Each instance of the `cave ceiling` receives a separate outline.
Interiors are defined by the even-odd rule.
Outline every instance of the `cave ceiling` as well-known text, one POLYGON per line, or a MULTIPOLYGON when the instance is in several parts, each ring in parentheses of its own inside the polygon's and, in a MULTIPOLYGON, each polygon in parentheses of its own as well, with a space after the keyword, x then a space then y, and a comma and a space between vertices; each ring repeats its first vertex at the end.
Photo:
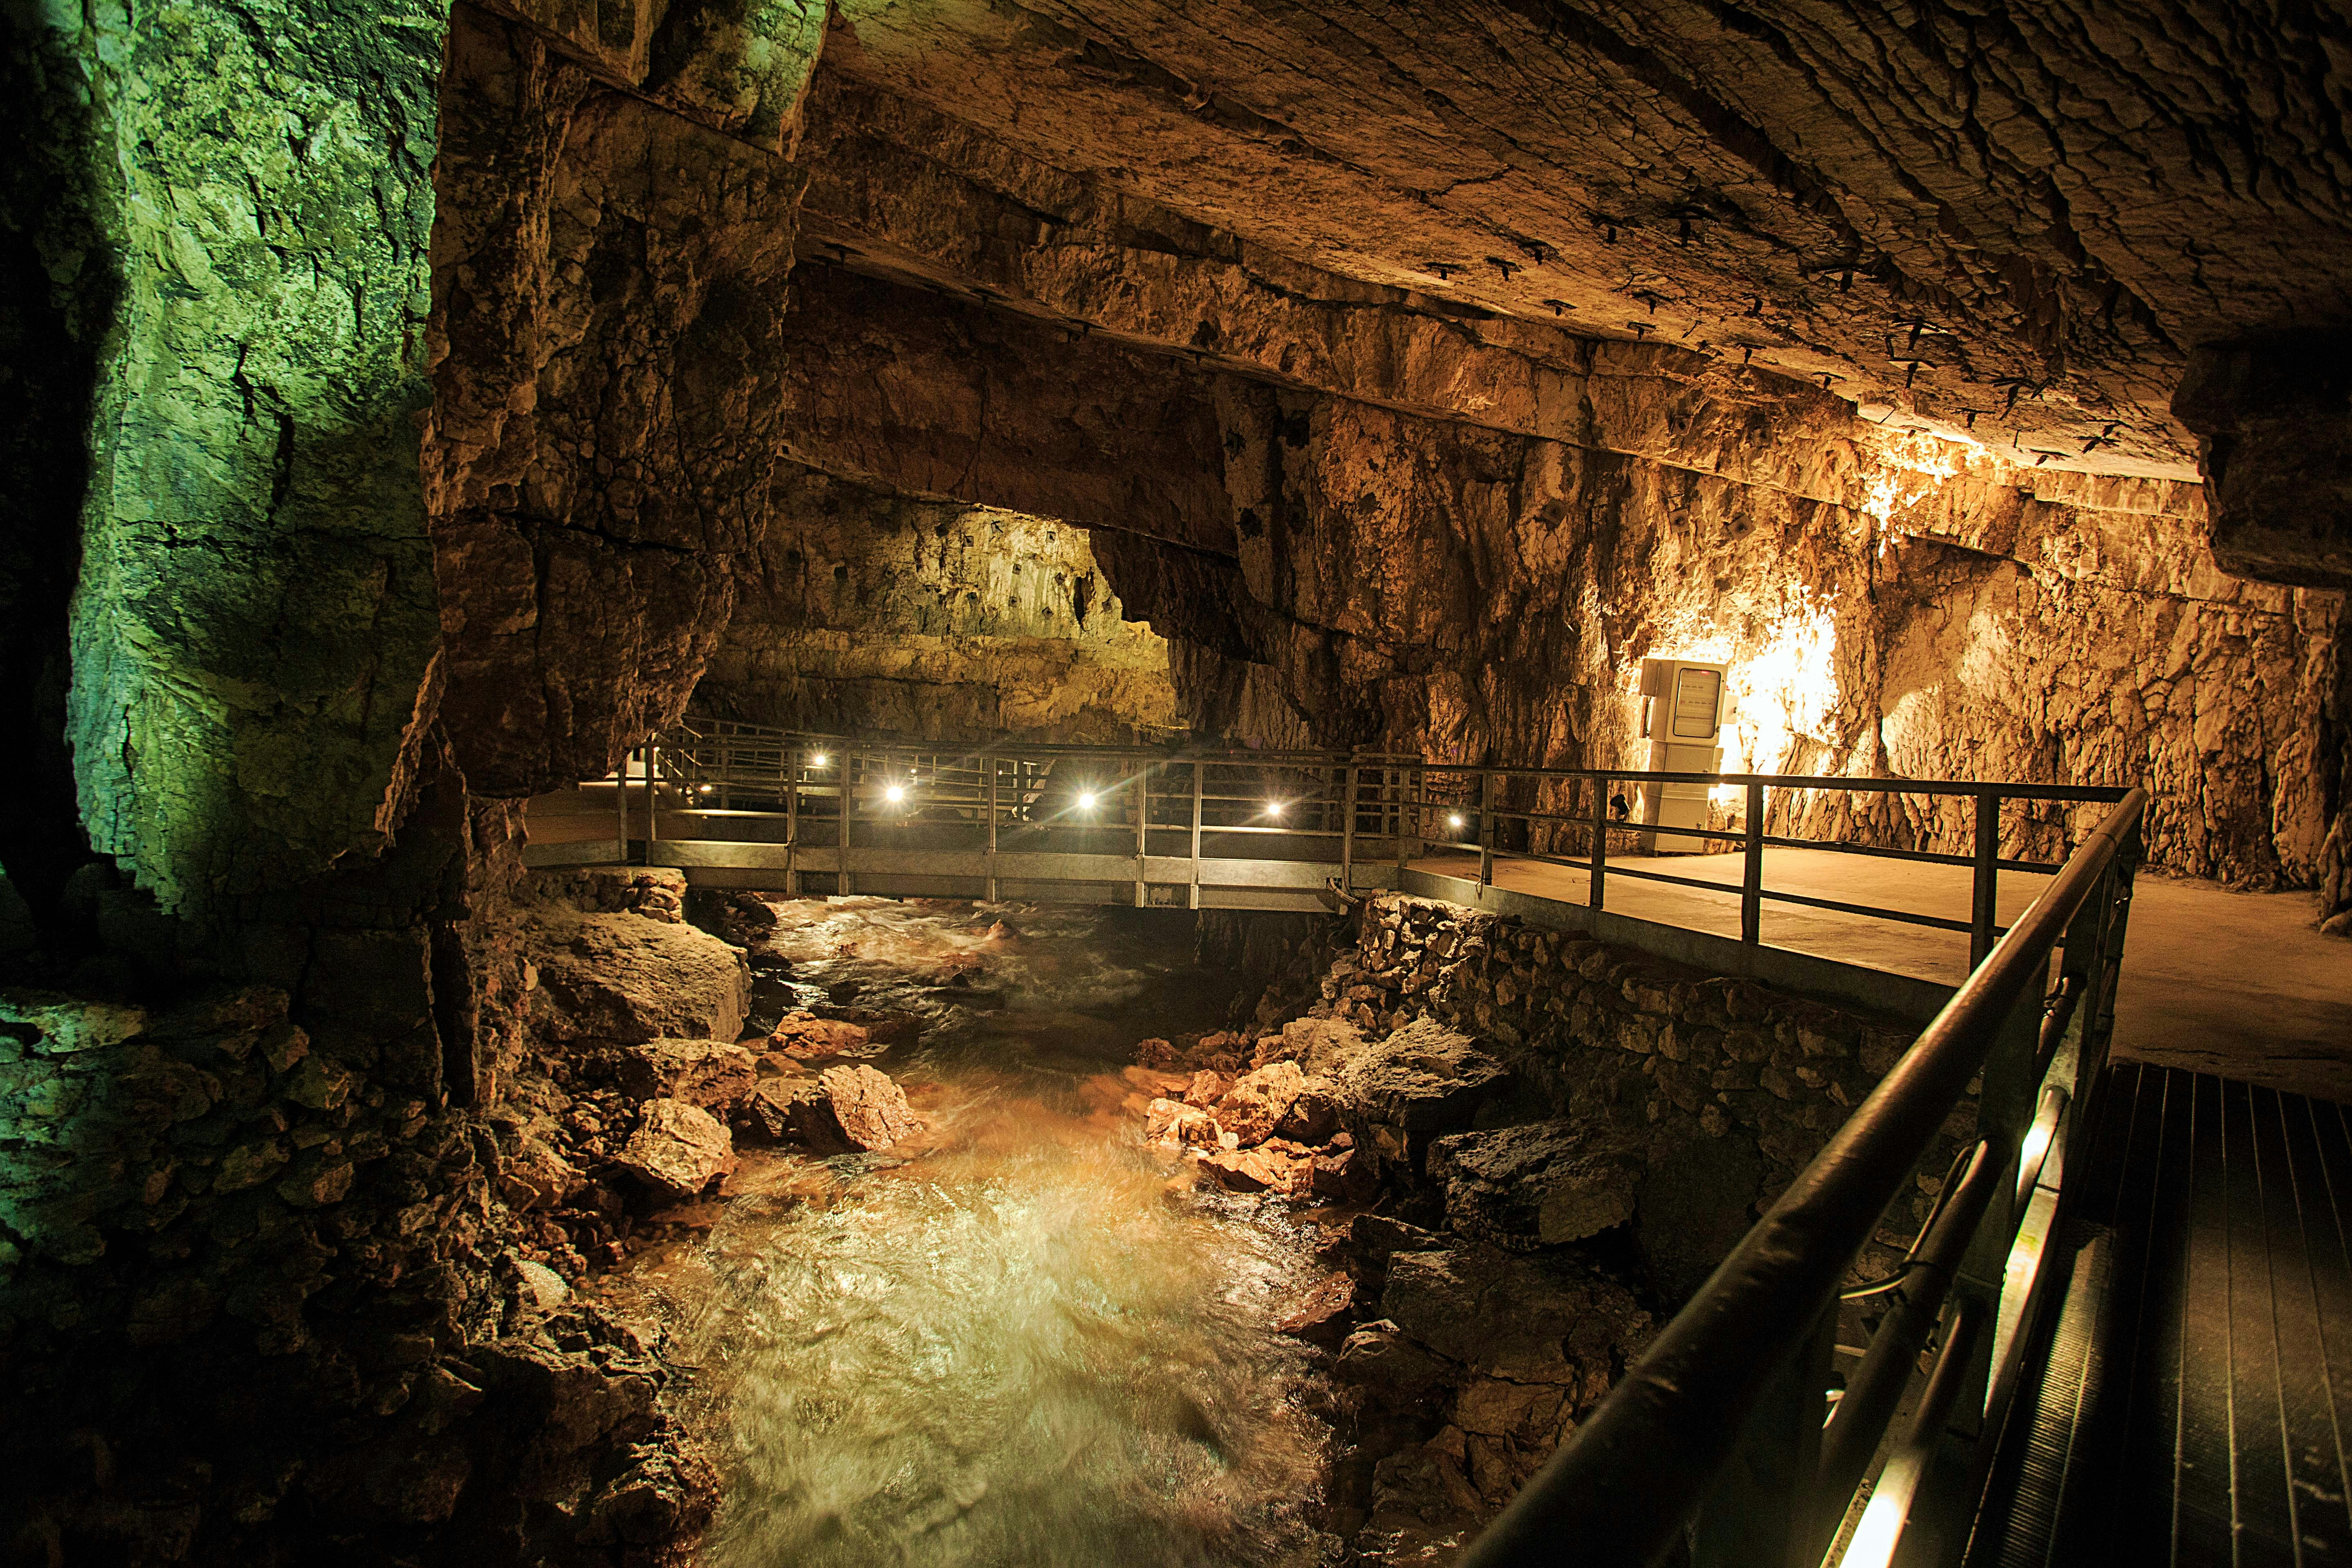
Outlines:
MULTIPOLYGON (((1065 176, 1057 192, 996 155, 1007 191, 989 227, 963 235, 967 274, 1022 302, 986 266, 1114 201, 1160 209, 1162 254, 1200 249, 1279 293, 1298 289, 1281 263, 1307 263, 1329 295, 1352 283, 1481 338, 1541 343, 1543 330, 1677 350, 1703 363, 1769 369, 1858 405, 1866 418, 2005 445, 2028 464, 2098 473, 2194 479, 2196 443, 2168 406, 2192 349, 2217 340, 2344 323, 2351 281, 2340 58, 2352 32, 2332 11, 2092 4, 1910 6, 1813 4, 1753 9, 1682 0, 1627 4, 1276 5, 1262 0, 1040 0, 1032 4, 845 4, 836 10, 813 92, 900 119, 924 109, 947 121, 913 152, 947 166, 985 137, 1065 176)), ((851 213, 830 237, 876 264, 910 251, 952 274, 947 235, 859 237, 851 213)), ((1032 289, 1036 304, 1082 321, 1117 307, 1032 289)), ((824 143, 845 133, 804 100, 805 132, 824 143)))

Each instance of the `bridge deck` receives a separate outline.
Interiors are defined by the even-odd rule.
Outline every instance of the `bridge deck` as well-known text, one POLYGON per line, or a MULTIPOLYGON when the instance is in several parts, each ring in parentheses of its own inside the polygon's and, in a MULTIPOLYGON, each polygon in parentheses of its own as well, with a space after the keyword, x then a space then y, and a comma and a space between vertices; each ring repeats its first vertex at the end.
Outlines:
MULTIPOLYGON (((2113 1047, 2114 1058, 2226 1076, 2285 1090, 2352 1102, 2352 944, 2316 932, 2307 893, 2239 893, 2209 880, 2143 876, 2135 886, 2113 1047)), ((1969 967, 1966 936, 1839 912, 1766 904, 1762 940, 1776 946, 1947 984, 1957 984, 1969 967)), ((1788 890, 1925 913, 1965 916, 1969 904, 1967 868, 1873 859, 1811 850, 1769 848, 1765 851, 1767 881, 1788 890)), ((1730 936, 1738 934, 1738 855, 1671 858, 1675 873, 1722 882, 1731 890, 1722 895, 1630 879, 1611 880, 1607 907, 1634 917, 1730 936)), ((1587 896, 1588 876, 1573 867, 1497 859, 1495 885, 1548 898, 1580 902, 1587 896)), ((2039 895, 2046 877, 2005 871, 2000 880, 1999 917, 2005 925, 2039 895)), ((1475 879, 1476 857, 1456 854, 1416 859, 1415 868, 1475 879)))
POLYGON ((2352 1210, 2352 1151, 2342 1107, 2199 1074, 2124 1064, 2116 1068, 2093 1147, 2085 1152, 2079 1216, 2053 1259, 2068 1287, 2053 1329, 2039 1353, 2039 1394, 2013 1421, 1970 1568, 2088 1562, 2295 1568, 2351 1561, 2352 1265, 2346 1226, 2352 1210))

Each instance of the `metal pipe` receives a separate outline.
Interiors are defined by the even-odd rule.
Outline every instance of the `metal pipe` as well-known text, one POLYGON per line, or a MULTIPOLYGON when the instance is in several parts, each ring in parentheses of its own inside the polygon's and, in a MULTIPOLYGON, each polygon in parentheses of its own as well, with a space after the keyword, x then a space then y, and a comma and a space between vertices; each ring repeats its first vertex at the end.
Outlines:
POLYGON ((1954 1407, 1971 1376, 1974 1348, 1983 1330, 1987 1310, 1982 1299, 1969 1295, 1957 1303, 1919 1403, 1905 1432, 1881 1470, 1861 1521, 1837 1568, 1885 1568, 1893 1560, 1919 1487, 1942 1442, 1954 1407))
POLYGON ((1824 1430, 1817 1479, 1822 1506, 1816 1531, 1823 1547, 1876 1452, 1911 1378, 1918 1353, 1931 1334, 1964 1256, 2001 1184, 2010 1151, 1990 1140, 1979 1141, 1958 1193, 1943 1205, 1910 1261, 1907 1275, 1824 1430))

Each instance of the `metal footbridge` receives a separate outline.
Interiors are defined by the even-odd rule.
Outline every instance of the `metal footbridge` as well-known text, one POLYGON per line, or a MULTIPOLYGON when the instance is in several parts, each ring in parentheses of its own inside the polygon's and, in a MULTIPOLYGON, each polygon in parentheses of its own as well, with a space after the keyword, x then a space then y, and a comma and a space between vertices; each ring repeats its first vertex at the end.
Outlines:
POLYGON ((1207 909, 1314 909, 1389 888, 1508 912, 1696 965, 1911 1018, 1918 1039, 1501 1516, 1465 1545, 1465 1568, 1568 1563, 1603 1568, 2042 1568, 2077 1563, 2315 1566, 2352 1553, 2352 1128, 2341 1107, 2216 1079, 2107 1059, 2147 793, 2031 784, 1485 767, 1387 755, 1053 747, 916 748, 706 722, 662 734, 553 812, 533 805, 529 858, 540 864, 625 861, 684 868, 691 880, 806 894, 875 893, 1207 909), (1956 986, 1764 941, 1768 910, 1892 924, 1967 947, 1956 986), (1773 853, 1862 857, 1965 891, 1957 911, 1829 896, 1775 879, 1773 853), (1880 1279, 1853 1274, 1892 1202, 1924 1178, 1940 1196, 1899 1267, 1880 1279), (1706 784, 1722 806, 1698 829, 1645 828, 1621 802, 1665 783, 1706 784), (1971 1095, 1978 1135, 1947 1172, 1922 1170, 1923 1152, 1971 1095), (2019 881, 2032 900, 2004 919, 2019 881))

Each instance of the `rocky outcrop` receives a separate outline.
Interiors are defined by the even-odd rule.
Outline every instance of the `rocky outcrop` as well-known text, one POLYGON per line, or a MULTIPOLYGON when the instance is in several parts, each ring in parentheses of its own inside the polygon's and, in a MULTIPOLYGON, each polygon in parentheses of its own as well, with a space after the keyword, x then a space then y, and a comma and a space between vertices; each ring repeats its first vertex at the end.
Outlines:
POLYGON ((690 1200, 735 1167, 731 1139, 725 1125, 698 1106, 679 1100, 656 1099, 645 1104, 639 1123, 615 1162, 624 1170, 670 1198, 690 1200))
POLYGON ((724 1114, 741 1103, 758 1083, 758 1060, 746 1047, 716 1040, 657 1039, 626 1048, 620 1056, 617 1079, 625 1092, 643 1100, 667 1099, 678 1100, 709 1111, 724 1114))
POLYGON ((433 122, 444 26, 393 6, 264 4, 194 4, 160 29, 124 11, 26 11, 11 20, 11 146, 49 178, 41 207, 9 211, 4 225, 37 262, 10 286, 54 335, 12 345, 10 379, 58 439, 40 455, 42 512, 7 524, 11 565, 54 562, 55 540, 80 539, 75 571, 42 564, 14 586, 58 596, 15 607, 56 636, 71 590, 69 691, 64 638, 9 671, 15 684, 54 658, 45 723, 68 726, 82 830, 162 907, 214 931, 244 898, 290 889, 347 858, 378 855, 414 800, 439 631, 413 421, 429 395, 414 306, 426 287, 433 122))
POLYGON ((756 574, 740 584, 738 604, 694 697, 698 710, 718 717, 825 732, 876 731, 927 740, 984 740, 1002 735, 1073 742, 1131 743, 1173 729, 1178 717, 1166 640, 1130 619, 1098 567, 1082 529, 991 508, 917 500, 787 463, 779 467, 756 574))
POLYGON ((1643 1152, 1621 1136, 1595 1134, 1570 1121, 1555 1121, 1447 1136, 1433 1143, 1426 1164, 1432 1182, 1443 1184, 1447 1226, 1458 1234, 1522 1251, 1579 1241, 1632 1220, 1644 1170, 1643 1152))
POLYGON ((443 585, 445 713, 472 789, 521 795, 605 771, 623 747, 676 718, 717 643, 764 527, 768 479, 782 440, 777 380, 799 177, 769 151, 614 89, 531 28, 458 6, 441 97, 433 300, 434 400, 423 453, 436 571, 443 585))
POLYGON ((750 972, 740 952, 691 926, 629 913, 589 913, 555 903, 530 906, 522 920, 526 957, 523 1006, 535 1032, 545 1041, 593 1040, 637 1044, 669 1038, 732 1042, 741 1031, 750 999, 750 972))

